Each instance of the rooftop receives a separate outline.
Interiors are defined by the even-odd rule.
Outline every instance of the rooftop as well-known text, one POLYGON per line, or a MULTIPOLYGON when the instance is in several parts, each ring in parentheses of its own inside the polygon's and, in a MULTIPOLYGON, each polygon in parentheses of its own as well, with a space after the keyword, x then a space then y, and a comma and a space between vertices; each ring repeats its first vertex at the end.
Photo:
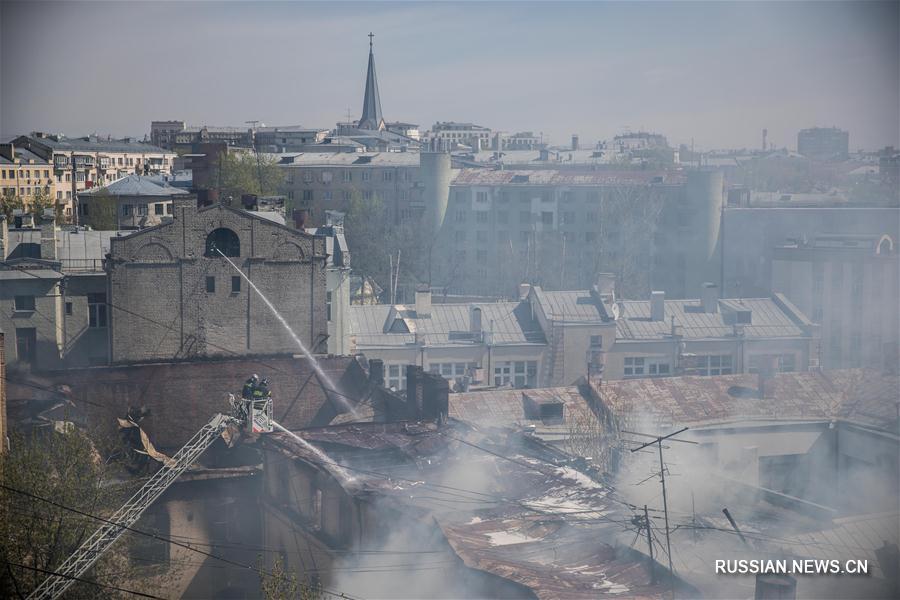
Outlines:
POLYGON ((189 192, 182 188, 173 186, 157 177, 145 177, 135 174, 131 174, 101 187, 95 187, 78 193, 79 197, 84 196, 92 196, 105 193, 115 196, 167 197, 178 195, 188 194, 189 192))
POLYGON ((451 185, 518 185, 575 186, 656 185, 681 185, 685 179, 682 174, 663 171, 606 171, 579 171, 548 169, 509 170, 461 169, 453 180, 451 185))
POLYGON ((680 335, 687 339, 701 339, 735 337, 735 326, 741 326, 744 338, 803 337, 809 335, 803 328, 807 325, 806 318, 785 299, 776 294, 776 298, 717 300, 717 312, 703 312, 700 300, 665 300, 665 319, 658 321, 651 320, 651 301, 619 301, 620 309, 616 337, 623 340, 672 339, 672 318, 680 335), (736 315, 745 315, 749 310, 749 317, 741 317, 736 315))
POLYGON ((607 322, 614 319, 612 306, 601 301, 589 290, 559 291, 549 291, 535 285, 533 291, 548 319, 571 322, 607 322))
POLYGON ((312 167, 316 166, 329 167, 357 166, 364 167, 391 166, 419 166, 419 157, 418 153, 400 152, 305 152, 301 153, 284 153, 274 155, 279 162, 279 166, 303 166, 312 167))
POLYGON ((96 136, 89 136, 73 138, 57 135, 32 134, 24 137, 35 143, 42 144, 56 151, 68 152, 73 151, 103 152, 140 153, 167 154, 175 153, 156 146, 129 138, 119 139, 103 139, 96 136))
MULTIPOLYGON (((354 305, 349 307, 349 328, 358 348, 399 347, 420 343, 431 346, 470 345, 481 342, 481 334, 471 334, 470 304, 445 304, 433 303, 428 317, 419 317, 413 305, 374 305, 362 306, 354 305)), ((532 344, 545 344, 544 335, 526 303, 516 302, 498 302, 474 305, 482 310, 481 321, 483 331, 491 335, 493 345, 532 344)))

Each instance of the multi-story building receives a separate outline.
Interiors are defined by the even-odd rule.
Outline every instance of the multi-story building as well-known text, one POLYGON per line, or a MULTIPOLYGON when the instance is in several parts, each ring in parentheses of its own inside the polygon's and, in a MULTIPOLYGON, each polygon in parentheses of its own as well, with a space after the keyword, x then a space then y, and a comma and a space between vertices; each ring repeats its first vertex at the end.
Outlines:
POLYGON ((7 196, 17 196, 22 202, 24 210, 29 210, 33 197, 42 192, 51 200, 56 198, 55 182, 52 164, 45 158, 25 148, 17 148, 14 143, 0 144, 0 194, 7 196))
POLYGON ((600 272, 613 271, 627 294, 647 294, 651 288, 660 289, 675 297, 683 297, 705 281, 718 281, 719 273, 718 233, 723 195, 722 174, 705 171, 678 172, 642 170, 569 170, 551 169, 509 170, 462 169, 451 181, 436 248, 433 285, 449 288, 453 293, 508 294, 522 281, 537 283, 548 289, 587 288, 600 272))
POLYGON ((799 130, 797 138, 797 149, 798 153, 808 158, 819 160, 845 160, 849 154, 849 132, 840 129, 835 127, 827 128, 814 127, 807 129, 799 130))
POLYGON ((306 229, 307 233, 325 238, 327 258, 326 271, 326 317, 328 325, 327 353, 333 355, 350 355, 347 323, 351 292, 350 273, 350 255, 343 229, 343 214, 336 211, 326 211, 325 225, 306 229))
POLYGON ((425 207, 420 198, 421 184, 419 174, 420 155, 416 153, 392 152, 360 153, 306 153, 281 155, 279 165, 285 173, 282 192, 287 198, 286 204, 289 210, 298 209, 309 210, 314 222, 323 222, 327 210, 348 211, 354 198, 364 201, 380 200, 391 219, 396 222, 419 216, 425 207))
POLYGON ((320 128, 308 128, 299 126, 260 127, 255 130, 255 146, 259 151, 272 152, 290 152, 307 150, 323 141, 328 136, 329 130, 320 128))
POLYGON ((452 148, 454 144, 466 145, 476 151, 491 148, 491 129, 471 123, 447 121, 435 123, 430 132, 426 133, 427 140, 436 140, 442 148, 452 148))
POLYGON ((606 274, 589 290, 547 291, 538 286, 522 285, 518 302, 432 304, 429 291, 417 291, 415 305, 350 306, 350 349, 384 361, 389 385, 403 388, 403 364, 415 364, 451 379, 467 378, 489 386, 538 387, 567 385, 585 376, 613 379, 807 370, 817 352, 818 328, 780 294, 769 298, 720 300, 715 284, 706 284, 699 300, 666 300, 664 292, 654 292, 649 301, 623 301, 616 298, 612 277, 606 274))
POLYGON ((9 229, 4 216, 0 216, 0 326, 7 334, 7 360, 11 368, 53 369, 63 366, 83 366, 108 363, 110 313, 107 304, 107 281, 102 259, 109 251, 111 238, 120 233, 115 231, 58 230, 52 214, 46 214, 39 228, 9 229))
POLYGON ((130 175, 101 187, 96 187, 78 193, 78 215, 79 223, 97 229, 107 229, 130 230, 158 225, 173 214, 173 197, 189 194, 186 190, 172 186, 160 179, 136 175, 130 175))
POLYGON ((303 353, 297 339, 311 352, 323 353, 327 336, 326 301, 326 239, 279 224, 248 211, 217 205, 199 208, 194 196, 175 196, 173 220, 112 240, 108 262, 111 330, 110 351, 112 362, 132 362, 200 356, 303 353), (276 316, 243 279, 250 278, 261 293, 278 309, 276 316), (293 330, 289 333, 278 316, 293 330))
POLYGON ((147 175, 169 174, 173 171, 175 156, 174 152, 128 138, 119 140, 103 139, 93 136, 73 138, 36 132, 30 135, 17 137, 12 143, 33 153, 52 164, 52 175, 55 187, 55 198, 63 207, 63 215, 68 220, 78 218, 74 213, 74 200, 78 192, 98 186, 105 185, 130 174, 147 175))
POLYGON ((891 363, 896 366, 900 360, 898 353, 900 291, 898 254, 890 235, 821 235, 810 241, 796 240, 775 248, 772 266, 772 288, 782 292, 816 323, 822 327, 821 364, 827 368, 860 367, 880 368, 891 363))

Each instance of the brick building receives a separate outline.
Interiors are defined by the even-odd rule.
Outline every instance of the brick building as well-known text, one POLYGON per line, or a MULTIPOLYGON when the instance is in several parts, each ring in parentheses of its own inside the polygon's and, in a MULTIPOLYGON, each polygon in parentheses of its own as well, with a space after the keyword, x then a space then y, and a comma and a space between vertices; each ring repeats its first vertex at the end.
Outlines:
POLYGON ((229 262, 233 262, 274 305, 305 346, 312 352, 324 352, 327 335, 326 304, 326 239, 278 224, 249 212, 218 205, 198 209, 195 198, 174 197, 174 221, 140 231, 128 237, 113 239, 107 264, 111 311, 111 356, 113 363, 232 354, 290 354, 302 351, 269 309, 229 262), (230 257, 228 262, 215 249, 230 257))

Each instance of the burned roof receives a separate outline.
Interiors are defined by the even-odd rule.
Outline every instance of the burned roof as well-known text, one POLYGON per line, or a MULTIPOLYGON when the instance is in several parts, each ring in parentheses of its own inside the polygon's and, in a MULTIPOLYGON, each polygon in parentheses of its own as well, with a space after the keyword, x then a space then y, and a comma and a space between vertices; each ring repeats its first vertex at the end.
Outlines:
POLYGON ((762 398, 759 393, 760 379, 758 375, 744 374, 702 377, 698 376, 636 379, 603 382, 598 392, 608 408, 627 422, 630 414, 651 415, 670 424, 706 424, 747 420, 845 420, 897 434, 898 376, 871 369, 843 369, 835 370, 780 373, 765 379, 762 398))

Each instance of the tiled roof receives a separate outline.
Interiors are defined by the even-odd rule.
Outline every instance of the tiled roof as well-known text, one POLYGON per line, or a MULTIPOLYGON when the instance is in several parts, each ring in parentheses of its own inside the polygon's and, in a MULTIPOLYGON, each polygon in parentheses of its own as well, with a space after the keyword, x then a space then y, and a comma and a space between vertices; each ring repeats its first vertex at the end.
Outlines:
MULTIPOLYGON (((436 304, 432 304, 430 318, 418 318, 413 306, 397 305, 395 313, 399 318, 408 322, 409 333, 385 333, 387 321, 392 309, 392 305, 351 306, 349 312, 350 335, 355 337, 357 347, 361 349, 367 347, 400 347, 417 342, 424 343, 428 346, 437 346, 461 344, 472 344, 472 340, 450 339, 450 332, 469 332, 469 304, 436 304)), ((544 336, 537 322, 531 318, 531 312, 526 303, 510 302, 476 304, 482 311, 482 327, 485 332, 492 332, 493 345, 544 343, 544 336)))
POLYGON ((800 337, 807 335, 799 324, 771 298, 758 299, 720 300, 718 313, 702 313, 700 300, 665 300, 665 320, 651 321, 651 306, 649 301, 622 301, 617 327, 617 339, 630 340, 671 338, 672 317, 681 329, 680 333, 687 339, 734 337, 734 326, 726 321, 726 315, 729 311, 750 310, 752 314, 752 323, 742 325, 745 338, 800 337))
POLYGON ((606 170, 590 171, 545 169, 521 170, 511 170, 461 169, 453 180, 451 185, 506 185, 583 186, 649 185, 656 184, 677 185, 684 182, 684 175, 662 171, 610 171, 606 170))

